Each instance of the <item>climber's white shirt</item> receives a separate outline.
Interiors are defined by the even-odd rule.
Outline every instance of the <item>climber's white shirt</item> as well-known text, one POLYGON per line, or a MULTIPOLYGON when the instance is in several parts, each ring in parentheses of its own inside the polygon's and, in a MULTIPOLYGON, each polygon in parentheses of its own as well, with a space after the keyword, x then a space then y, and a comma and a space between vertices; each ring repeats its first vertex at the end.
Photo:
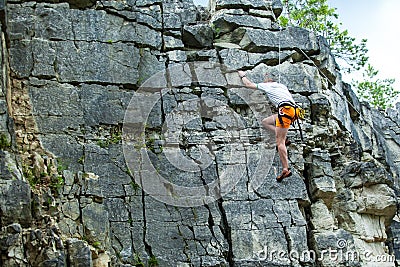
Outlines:
POLYGON ((268 97, 273 104, 277 107, 278 107, 279 103, 287 101, 289 101, 295 104, 295 102, 291 94, 286 86, 280 83, 274 82, 270 82, 266 83, 260 83, 256 84, 258 89, 265 91, 268 97))

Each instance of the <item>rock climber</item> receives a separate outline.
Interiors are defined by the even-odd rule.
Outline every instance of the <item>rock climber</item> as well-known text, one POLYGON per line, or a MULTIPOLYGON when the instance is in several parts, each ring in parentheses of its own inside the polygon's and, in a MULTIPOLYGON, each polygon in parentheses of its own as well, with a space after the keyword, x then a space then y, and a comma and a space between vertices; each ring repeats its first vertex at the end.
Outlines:
POLYGON ((285 177, 290 177, 292 173, 289 167, 287 150, 286 146, 291 143, 287 137, 287 135, 290 125, 294 122, 296 113, 296 104, 291 94, 285 85, 275 81, 272 75, 266 73, 264 77, 264 82, 255 84, 246 77, 246 72, 242 71, 238 71, 239 76, 244 85, 248 88, 261 90, 265 92, 270 100, 278 109, 278 113, 263 119, 262 124, 265 128, 275 133, 276 143, 280 160, 282 164, 282 173, 276 178, 278 182, 282 181, 285 177))

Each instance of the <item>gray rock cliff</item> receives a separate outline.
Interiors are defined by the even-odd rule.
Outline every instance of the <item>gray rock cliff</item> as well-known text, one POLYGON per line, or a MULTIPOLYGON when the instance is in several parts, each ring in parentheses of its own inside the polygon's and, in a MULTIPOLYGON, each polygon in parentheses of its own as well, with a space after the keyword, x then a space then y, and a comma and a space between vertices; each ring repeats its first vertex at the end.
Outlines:
POLYGON ((400 262, 400 219, 398 212, 400 163, 400 104, 385 112, 371 108, 367 103, 360 102, 349 85, 342 82, 340 70, 324 39, 307 30, 293 27, 280 28, 276 21, 282 11, 281 1, 211 0, 207 9, 188 0, 42 1, 2 0, 0 4, 1 41, 0 120, 0 266, 315 266, 398 266, 400 262), (262 128, 260 121, 275 110, 262 92, 244 89, 236 72, 245 69, 252 80, 261 81, 265 72, 272 73, 288 86, 295 99, 308 113, 302 124, 304 142, 295 127, 290 130, 289 160, 294 175, 279 184, 274 180, 281 167, 271 135, 262 128))

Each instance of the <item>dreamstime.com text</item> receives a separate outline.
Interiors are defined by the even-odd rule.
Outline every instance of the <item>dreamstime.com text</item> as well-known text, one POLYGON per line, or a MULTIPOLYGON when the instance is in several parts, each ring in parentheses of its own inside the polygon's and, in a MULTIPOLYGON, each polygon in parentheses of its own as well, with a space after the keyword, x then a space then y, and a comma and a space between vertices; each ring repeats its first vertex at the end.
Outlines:
POLYGON ((312 250, 300 251, 289 251, 269 250, 266 246, 264 249, 255 253, 255 257, 258 261, 279 262, 293 261, 308 262, 313 261, 350 262, 395 262, 395 256, 386 254, 380 255, 374 255, 372 252, 368 251, 361 252, 338 249, 329 248, 324 250, 322 250, 318 253, 312 250))

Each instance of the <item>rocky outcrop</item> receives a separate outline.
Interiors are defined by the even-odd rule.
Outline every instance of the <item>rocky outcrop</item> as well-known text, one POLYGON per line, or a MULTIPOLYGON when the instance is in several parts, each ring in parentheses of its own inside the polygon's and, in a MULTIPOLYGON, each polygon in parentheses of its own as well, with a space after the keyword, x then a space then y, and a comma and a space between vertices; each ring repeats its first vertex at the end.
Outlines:
POLYGON ((342 83, 340 72, 325 40, 304 29, 292 27, 280 28, 275 19, 283 12, 280 1, 244 1, 212 0, 208 11, 188 1, 115 1, 0 1, 1 24, 0 159, 0 262, 2 266, 373 266, 395 266, 399 259, 399 218, 397 214, 400 138, 400 105, 386 112, 373 109, 358 100, 349 85, 342 83), (245 89, 236 73, 237 69, 248 70, 248 78, 260 82, 265 72, 273 74, 290 88, 296 101, 307 110, 307 118, 302 123, 304 142, 294 127, 290 132, 289 158, 294 175, 279 184, 274 180, 281 167, 271 135, 262 128, 260 120, 275 111, 262 92, 245 89))

